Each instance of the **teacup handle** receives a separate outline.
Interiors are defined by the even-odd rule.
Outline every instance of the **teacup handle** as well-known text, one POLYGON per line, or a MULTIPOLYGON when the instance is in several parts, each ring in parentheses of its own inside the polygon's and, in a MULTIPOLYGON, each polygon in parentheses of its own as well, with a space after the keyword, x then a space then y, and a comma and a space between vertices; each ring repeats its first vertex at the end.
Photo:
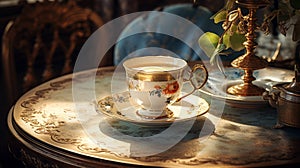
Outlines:
POLYGON ((178 102, 182 100, 184 98, 192 94, 197 90, 203 87, 206 83, 208 79, 208 72, 204 65, 200 64, 197 64, 193 66, 192 71, 191 71, 189 76, 188 81, 190 81, 191 85, 193 86, 193 90, 190 92, 177 99, 176 102, 178 102), (204 73, 205 71, 205 76, 204 80, 198 87, 193 83, 192 79, 194 75, 194 72, 198 69, 203 69, 204 73))

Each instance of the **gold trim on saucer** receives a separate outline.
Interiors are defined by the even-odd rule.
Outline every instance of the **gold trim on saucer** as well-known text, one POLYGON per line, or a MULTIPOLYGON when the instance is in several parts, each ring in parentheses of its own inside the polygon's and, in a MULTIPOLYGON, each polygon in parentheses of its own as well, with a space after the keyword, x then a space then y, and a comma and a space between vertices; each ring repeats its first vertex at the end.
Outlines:
POLYGON ((210 107, 206 100, 195 95, 190 95, 184 99, 180 102, 175 103, 167 107, 171 116, 158 118, 155 119, 151 118, 146 119, 146 118, 139 115, 137 111, 142 108, 138 105, 132 103, 129 92, 123 92, 113 96, 106 96, 99 99, 95 105, 96 111, 99 113, 104 114, 110 117, 110 118, 137 125, 145 127, 145 126, 150 127, 165 127, 170 125, 175 122, 183 122, 192 121, 197 119, 197 117, 201 116, 207 113, 210 107))

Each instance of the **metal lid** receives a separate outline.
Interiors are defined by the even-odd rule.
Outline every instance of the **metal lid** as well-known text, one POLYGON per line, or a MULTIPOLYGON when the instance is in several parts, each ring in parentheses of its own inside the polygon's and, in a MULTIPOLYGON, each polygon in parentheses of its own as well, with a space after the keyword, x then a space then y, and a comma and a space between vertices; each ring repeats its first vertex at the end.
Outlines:
POLYGON ((278 89, 280 92, 279 96, 284 99, 292 102, 299 103, 300 103, 300 95, 299 90, 290 89, 292 88, 291 85, 294 82, 290 83, 278 84, 273 87, 274 89, 278 89))

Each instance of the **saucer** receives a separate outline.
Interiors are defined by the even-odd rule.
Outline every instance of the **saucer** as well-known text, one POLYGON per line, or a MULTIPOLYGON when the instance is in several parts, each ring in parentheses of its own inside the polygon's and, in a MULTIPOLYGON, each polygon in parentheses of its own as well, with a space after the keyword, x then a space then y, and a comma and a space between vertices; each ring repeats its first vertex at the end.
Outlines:
POLYGON ((128 92, 124 92, 120 94, 116 94, 112 96, 107 96, 100 99, 97 103, 97 111, 98 111, 114 119, 115 119, 135 124, 143 126, 167 126, 175 122, 183 122, 191 120, 206 113, 209 108, 209 104, 203 99, 199 97, 194 95, 190 95, 183 99, 179 102, 168 106, 168 108, 173 114, 169 117, 162 118, 156 119, 148 119, 138 116, 137 112, 141 107, 138 105, 133 103, 128 92))
MULTIPOLYGON (((253 108, 267 105, 268 101, 264 100, 262 96, 239 96, 228 94, 226 91, 228 87, 234 85, 243 83, 241 78, 244 74, 243 70, 236 68, 229 67, 225 69, 225 73, 227 77, 226 80, 222 72, 218 71, 209 72, 209 78, 205 86, 200 89, 200 92, 215 98, 225 100, 227 104, 234 107, 253 108)), ((270 91, 275 84, 289 82, 293 81, 294 75, 294 71, 276 68, 268 67, 260 70, 255 70, 253 74, 256 79, 253 83, 258 86, 265 89, 266 91, 270 91)))

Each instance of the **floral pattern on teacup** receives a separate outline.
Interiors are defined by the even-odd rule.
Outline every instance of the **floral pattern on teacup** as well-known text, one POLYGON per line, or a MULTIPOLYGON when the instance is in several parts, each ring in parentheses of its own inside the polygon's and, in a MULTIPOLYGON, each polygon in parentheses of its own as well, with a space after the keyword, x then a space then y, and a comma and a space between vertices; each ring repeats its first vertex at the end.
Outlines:
MULTIPOLYGON (((159 94, 161 97, 161 94, 167 95, 176 93, 179 89, 180 86, 178 82, 176 81, 172 81, 168 83, 158 84, 154 85, 154 90, 152 90, 151 89, 150 94, 159 94)), ((145 89, 143 84, 142 83, 144 82, 140 82, 136 80, 130 80, 129 78, 128 83, 128 87, 130 90, 141 91, 145 89)))
POLYGON ((139 95, 139 99, 142 100, 148 100, 150 99, 146 98, 148 96, 160 98, 163 98, 160 100, 164 100, 164 103, 168 104, 169 103, 177 97, 178 97, 180 90, 180 85, 178 81, 177 80, 173 80, 165 82, 147 82, 138 80, 134 80, 129 78, 128 81, 129 92, 130 91, 135 91, 145 93, 145 95, 143 96, 139 95))
POLYGON ((163 94, 167 95, 168 94, 173 94, 177 92, 179 88, 179 85, 177 81, 175 81, 171 83, 167 83, 166 85, 156 85, 153 87, 157 90, 160 90, 163 94))

